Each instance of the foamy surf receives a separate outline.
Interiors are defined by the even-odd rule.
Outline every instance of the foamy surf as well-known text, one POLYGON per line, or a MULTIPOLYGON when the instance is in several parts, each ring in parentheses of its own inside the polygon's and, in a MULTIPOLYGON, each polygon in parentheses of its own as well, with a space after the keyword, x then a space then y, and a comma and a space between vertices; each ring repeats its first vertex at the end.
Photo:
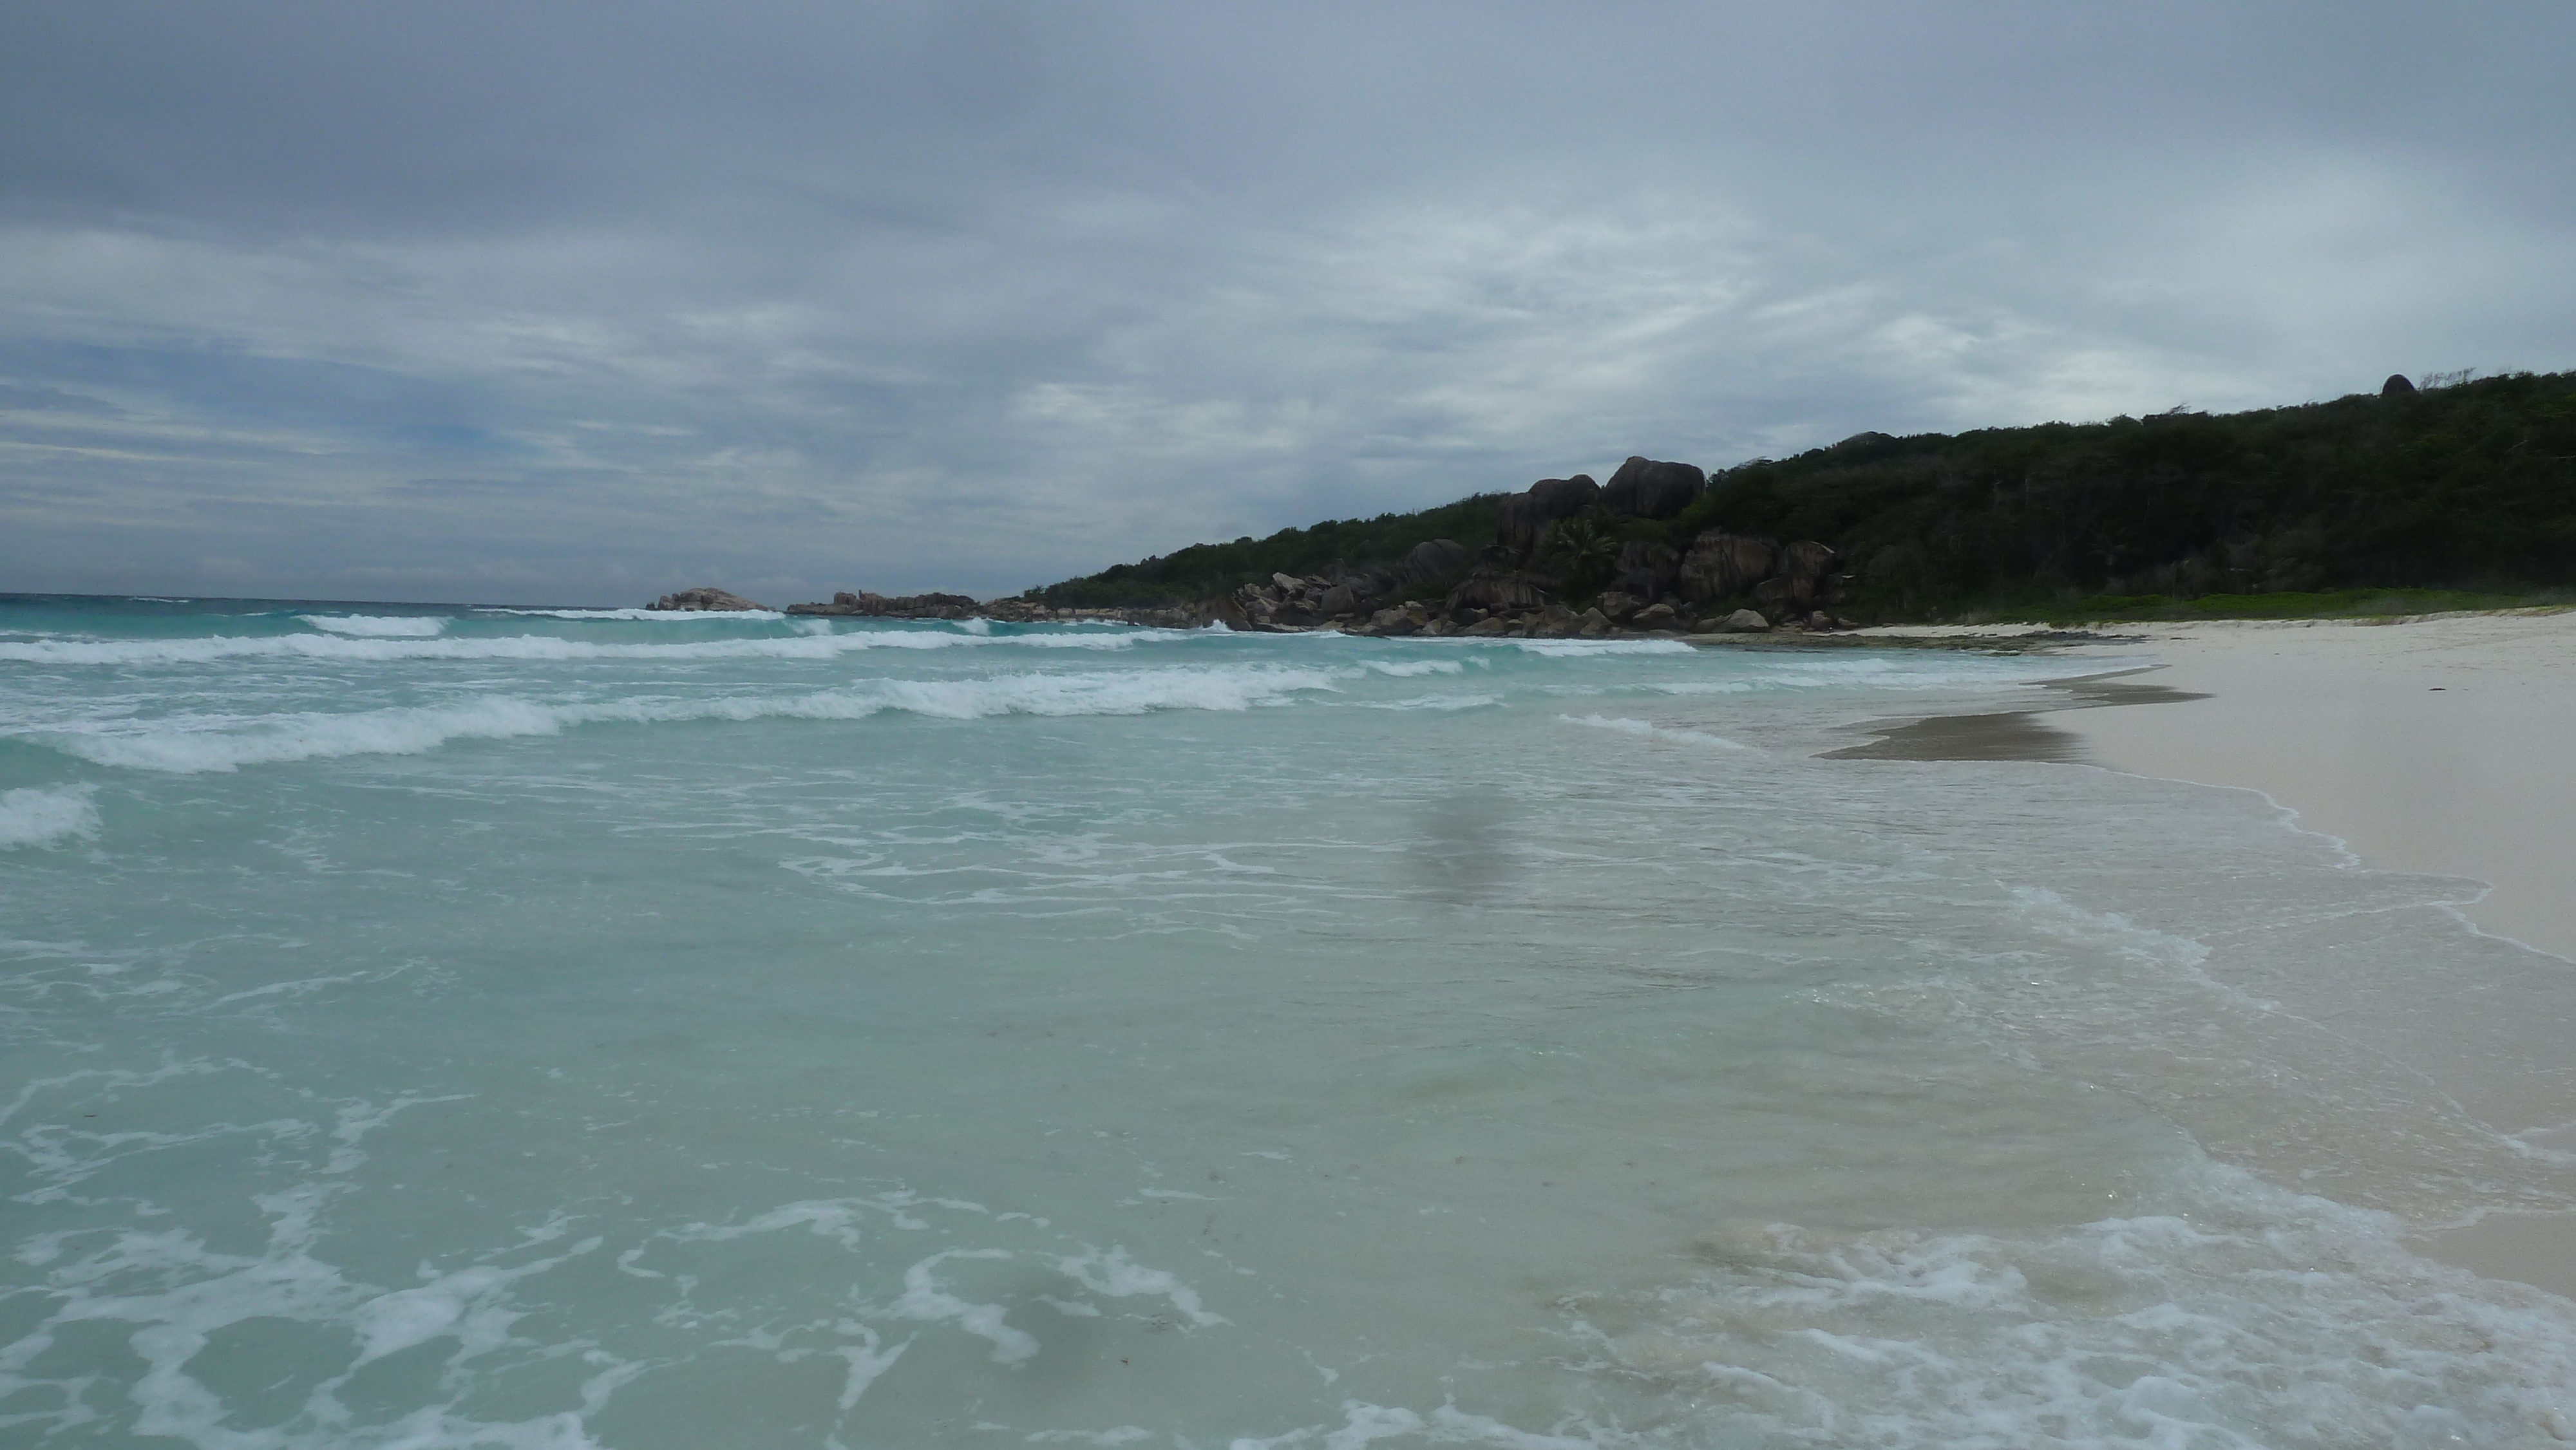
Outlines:
POLYGON ((1579 639, 1532 639, 1508 638, 1496 642, 1521 652, 1544 657, 1569 659, 1623 656, 1690 654, 1695 647, 1678 639, 1583 640, 1579 639))
POLYGON ((1642 738, 1664 740, 1734 750, 1751 749, 1744 744, 1707 731, 1663 726, 1632 717, 1608 717, 1598 714, 1579 716, 1562 715, 1557 717, 1567 723, 1598 729, 1604 729, 1642 738))
POLYGON ((1008 715, 1055 716, 1133 715, 1158 710, 1236 711, 1288 702, 1301 693, 1335 690, 1356 672, 1250 666, 1108 674, 1014 674, 974 680, 874 680, 845 689, 783 696, 729 696, 695 699, 639 697, 586 703, 544 703, 504 696, 482 696, 437 706, 407 707, 343 714, 308 712, 278 716, 253 726, 106 727, 39 737, 64 752, 103 765, 174 773, 229 772, 246 766, 360 755, 417 755, 455 742, 547 736, 587 725, 777 720, 856 722, 887 712, 958 721, 1008 715))
POLYGON ((2179 1191, 2171 1213, 2106 1219, 2054 1231, 1999 1235, 1805 1229, 1785 1224, 1740 1225, 1712 1235, 1697 1247, 1708 1268, 1646 1296, 1569 1304, 1603 1369, 1695 1390, 1750 1444, 1875 1443, 1894 1445, 2183 1445, 2348 1446, 2550 1445, 2576 1439, 2576 1336, 2542 1296, 2491 1293, 2473 1275, 2414 1257, 2397 1244, 2396 1223, 2215 1169, 2179 1191), (2479 1345, 2473 1370, 2458 1352, 2479 1345))
POLYGON ((174 640, 0 641, 0 660, 36 664, 149 666, 206 664, 235 659, 298 659, 331 662, 395 663, 432 660, 558 662, 593 660, 824 660, 868 650, 933 650, 970 647, 1093 650, 1127 650, 1160 637, 1152 632, 1041 632, 981 635, 937 630, 863 630, 727 640, 622 643, 544 635, 467 638, 405 638, 390 629, 367 632, 212 637, 174 640))
POLYGON ((88 786, 62 786, 46 788, 24 788, 0 791, 0 850, 59 845, 73 839, 96 836, 101 823, 88 786))
POLYGON ((361 638, 431 638, 443 633, 450 621, 444 617, 426 616, 372 616, 303 614, 295 617, 314 628, 329 633, 361 638))

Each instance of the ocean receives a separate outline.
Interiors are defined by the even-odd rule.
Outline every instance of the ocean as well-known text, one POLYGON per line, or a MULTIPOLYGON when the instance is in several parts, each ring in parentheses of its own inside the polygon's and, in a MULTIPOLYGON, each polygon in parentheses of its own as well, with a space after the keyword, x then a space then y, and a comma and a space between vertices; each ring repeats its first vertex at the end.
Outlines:
POLYGON ((2466 925, 2474 882, 2371 872, 2262 797, 2059 764, 1823 759, 1869 721, 2037 704, 2048 681, 2151 661, 1958 651, 1332 636, 422 606, 12 597, 0 603, 0 1444, 54 1447, 1004 1447, 2542 1446, 2576 1440, 2576 1302, 2421 1258, 2409 1235, 2494 1212, 2576 1206, 2576 1161, 2533 1137, 2576 1114, 2575 968, 2466 925))

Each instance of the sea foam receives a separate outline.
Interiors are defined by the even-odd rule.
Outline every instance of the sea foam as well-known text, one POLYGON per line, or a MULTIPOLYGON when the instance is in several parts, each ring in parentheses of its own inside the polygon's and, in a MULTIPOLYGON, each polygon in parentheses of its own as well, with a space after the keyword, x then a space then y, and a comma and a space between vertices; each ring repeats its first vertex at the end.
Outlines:
POLYGON ((1700 1246, 1714 1268, 1646 1296, 1569 1302, 1603 1372, 1691 1391, 1729 1444, 2194 1446, 2543 1445, 2576 1437, 2576 1333, 2537 1296, 2502 1289, 2404 1251, 2395 1220, 2274 1188, 2241 1171, 2209 1164, 2166 1211, 2035 1233, 1839 1232, 1760 1223, 1719 1232, 1700 1246))
POLYGON ((1043 716, 1129 715, 1169 709, 1236 711, 1285 702, 1302 692, 1335 690, 1356 672, 1266 666, 1220 666, 1111 673, 1017 674, 958 680, 879 679, 843 689, 784 695, 699 698, 637 697, 587 703, 547 703, 489 694, 440 705, 339 713, 307 712, 272 717, 251 728, 171 726, 98 727, 41 737, 61 750, 99 764, 176 773, 229 772, 247 765, 369 754, 418 754, 458 740, 544 736, 588 724, 792 719, 855 721, 889 711, 958 721, 1013 714, 1043 716))
POLYGON ((58 845, 71 838, 96 836, 100 828, 100 818, 90 799, 90 786, 71 786, 15 789, 0 793, 0 849, 58 845))
POLYGON ((362 638, 429 638, 439 636, 450 622, 447 618, 434 616, 384 616, 303 614, 295 617, 316 629, 338 635, 362 638))
POLYGON ((229 659, 294 659, 362 663, 445 660, 555 662, 594 660, 658 661, 781 659, 822 660, 871 649, 932 650, 965 647, 1019 647, 1041 649, 1124 650, 1145 642, 1189 637, 1181 632, 1149 631, 980 635, 940 630, 861 630, 785 637, 657 643, 581 640, 542 634, 484 638, 395 638, 321 634, 266 636, 215 636, 189 639, 0 641, 0 661, 58 665, 114 665, 137 666, 207 664, 229 659))
POLYGON ((1574 639, 1528 639, 1508 638, 1501 641, 1525 653, 1554 658, 1577 658, 1594 656, 1690 654, 1696 648, 1681 640, 1663 639, 1588 640, 1574 639))
POLYGON ((1559 719, 1568 723, 1646 738, 1661 739, 1733 750, 1745 750, 1753 748, 1716 734, 1692 729, 1660 726, 1647 721, 1625 717, 1608 717, 1596 713, 1583 716, 1559 715, 1559 719))

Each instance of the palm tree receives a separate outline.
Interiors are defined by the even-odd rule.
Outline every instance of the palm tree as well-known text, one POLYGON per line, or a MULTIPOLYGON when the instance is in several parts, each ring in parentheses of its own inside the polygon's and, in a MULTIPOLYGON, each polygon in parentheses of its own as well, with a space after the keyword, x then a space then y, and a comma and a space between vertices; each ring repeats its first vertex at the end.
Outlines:
POLYGON ((1619 540, 1604 528, 1590 509, 1552 524, 1543 540, 1540 552, 1558 566, 1568 585, 1581 589, 1607 580, 1615 569, 1620 546, 1619 540))

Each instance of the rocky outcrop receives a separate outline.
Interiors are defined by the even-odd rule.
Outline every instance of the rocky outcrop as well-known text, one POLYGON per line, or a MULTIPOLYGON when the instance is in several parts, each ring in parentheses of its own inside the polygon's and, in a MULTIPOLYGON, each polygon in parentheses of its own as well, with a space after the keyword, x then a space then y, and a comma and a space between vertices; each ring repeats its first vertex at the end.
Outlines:
POLYGON ((1600 506, 1607 513, 1651 519, 1667 519, 1678 515, 1700 496, 1706 483, 1704 471, 1691 464, 1648 460, 1640 456, 1630 456, 1601 489, 1600 506))
POLYGON ((1569 479, 1542 479, 1523 492, 1501 498, 1497 516, 1497 542, 1524 557, 1551 523, 1571 516, 1599 502, 1602 491, 1588 475, 1578 474, 1569 479))
POLYGON ((645 607, 653 611, 718 612, 764 611, 769 607, 719 588, 708 585, 680 590, 662 596, 645 607))
POLYGON ((1679 577, 1681 556, 1668 545, 1650 540, 1632 540, 1621 546, 1612 588, 1650 600, 1673 595, 1679 577))
POLYGON ((1018 598, 979 601, 963 594, 941 593, 888 597, 865 591, 841 591, 831 601, 791 605, 784 611, 790 615, 958 621, 981 618, 999 623, 1090 622, 1173 628, 1198 628, 1225 616, 1210 608, 1214 601, 1194 607, 1144 608, 1063 608, 1018 598))
MULTIPOLYGON (((1780 628, 1821 631, 1842 625, 1827 610, 1841 601, 1848 576, 1836 572, 1841 557, 1825 544, 1707 530, 1681 549, 1653 539, 1632 539, 1620 546, 1609 586, 1579 615, 1560 596, 1581 593, 1504 543, 1479 554, 1452 540, 1433 540, 1413 547, 1401 560, 1300 576, 1281 573, 1200 602, 1186 611, 1186 622, 1250 631, 1338 630, 1369 636, 1588 637, 1657 632, 1762 632, 1780 628)), ((1598 491, 1582 479, 1546 481, 1520 499, 1531 518, 1575 502, 1573 517, 1601 507, 1598 491)), ((1113 615, 1134 623, 1168 623, 1131 611, 1085 611, 1085 617, 1113 615)))
POLYGON ((2416 396, 2418 392, 2416 385, 2404 374, 2392 374, 2384 382, 2379 394, 2384 398, 2403 398, 2416 396))
MULTIPOLYGON (((1830 629, 1844 624, 1830 613, 1850 583, 1839 554, 1829 545, 1708 529, 1688 538, 1663 521, 1681 516, 1706 494, 1706 476, 1694 465, 1630 457, 1603 488, 1586 475, 1543 480, 1497 501, 1496 543, 1478 550, 1448 538, 1417 542, 1398 559, 1345 564, 1302 575, 1279 572, 1180 608, 1055 608, 1030 598, 982 603, 952 593, 891 597, 860 591, 789 609, 799 615, 1018 622, 1097 620, 1170 627, 1218 626, 1252 632, 1333 629, 1366 635, 1571 637, 1627 634, 1830 629)), ((750 603, 682 603, 722 591, 683 591, 656 607, 758 608, 750 603)))
POLYGON ((990 610, 968 595, 938 593, 913 596, 887 597, 864 591, 841 591, 828 603, 809 603, 790 606, 786 612, 795 615, 845 616, 956 620, 989 615, 990 610))
POLYGON ((1248 584, 1198 605, 1195 612, 1205 619, 1222 621, 1230 628, 1260 631, 1303 630, 1335 625, 1364 632, 1409 633, 1432 628, 1447 611, 1402 603, 1402 595, 1437 587, 1471 567, 1475 554, 1456 540, 1438 539, 1419 542, 1398 562, 1336 567, 1328 574, 1298 576, 1275 572, 1268 581, 1248 584))
POLYGON ((1842 579, 1834 572, 1841 560, 1838 552, 1823 544, 1813 541, 1796 541, 1782 548, 1778 578, 1785 584, 1785 600, 1789 612, 1802 617, 1813 612, 1817 606, 1842 602, 1842 579))
POLYGON ((1678 586, 1686 599, 1702 602, 1747 594, 1755 584, 1777 572, 1780 551, 1776 540, 1712 529, 1696 538, 1680 564, 1678 586))
POLYGON ((1474 561, 1473 552, 1456 540, 1434 539, 1419 543, 1406 555, 1399 568, 1405 584, 1431 583, 1454 576, 1468 569, 1474 561))
POLYGON ((1534 577, 1518 571, 1506 571, 1488 567, 1479 567, 1450 592, 1445 603, 1452 614, 1463 608, 1475 608, 1486 614, 1512 613, 1542 608, 1548 603, 1548 594, 1534 577))

